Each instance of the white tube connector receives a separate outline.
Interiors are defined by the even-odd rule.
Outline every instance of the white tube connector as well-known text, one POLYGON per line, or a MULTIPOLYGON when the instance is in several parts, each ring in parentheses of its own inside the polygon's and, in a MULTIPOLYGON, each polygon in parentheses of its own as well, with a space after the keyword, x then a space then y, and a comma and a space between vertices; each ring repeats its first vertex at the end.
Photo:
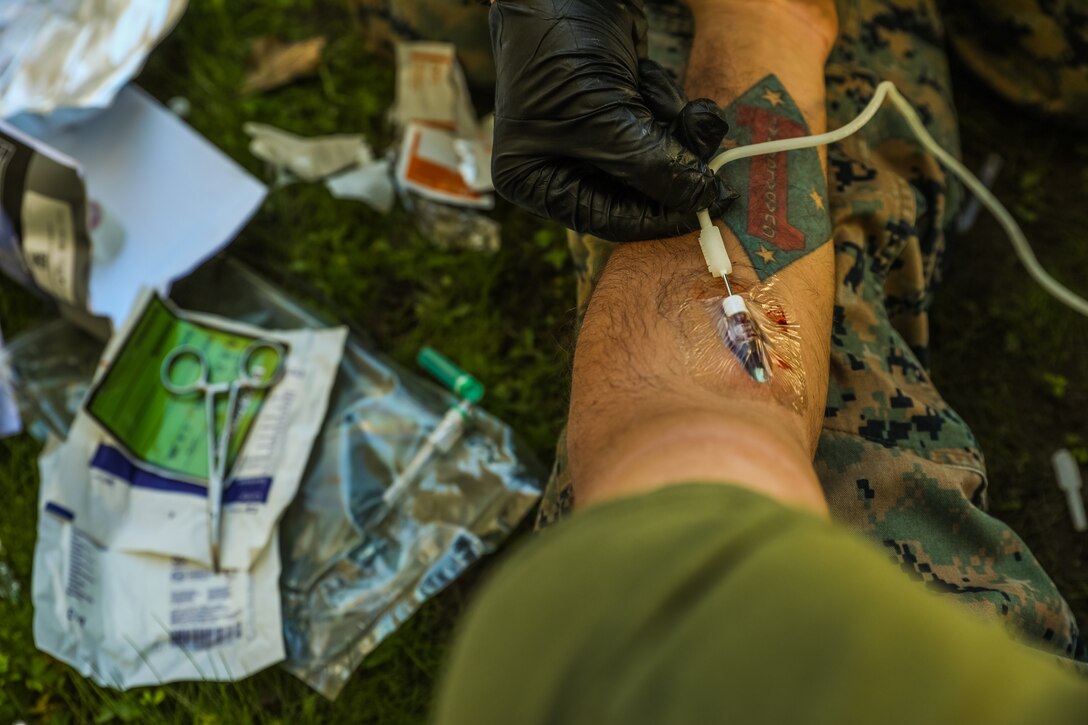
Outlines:
POLYGON ((721 232, 711 219, 708 210, 698 211, 700 227, 699 243, 710 274, 715 277, 723 277, 732 272, 732 264, 727 252, 721 232))
POLYGON ((734 294, 725 298, 722 304, 723 312, 729 317, 741 313, 748 313, 746 303, 740 295, 734 294))

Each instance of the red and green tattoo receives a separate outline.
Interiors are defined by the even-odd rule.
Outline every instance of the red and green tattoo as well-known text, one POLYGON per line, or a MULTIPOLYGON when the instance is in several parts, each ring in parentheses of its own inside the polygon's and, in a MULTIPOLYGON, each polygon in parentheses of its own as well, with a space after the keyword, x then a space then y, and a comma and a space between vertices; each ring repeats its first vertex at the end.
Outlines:
MULTIPOLYGON (((744 247, 761 282, 831 239, 831 225, 827 205, 827 183, 816 148, 761 156, 730 163, 721 171, 731 188, 746 190, 725 212, 723 219, 744 247)), ((770 74, 733 102, 726 110, 731 129, 724 145, 740 146, 811 134, 800 110, 776 76, 770 74)))

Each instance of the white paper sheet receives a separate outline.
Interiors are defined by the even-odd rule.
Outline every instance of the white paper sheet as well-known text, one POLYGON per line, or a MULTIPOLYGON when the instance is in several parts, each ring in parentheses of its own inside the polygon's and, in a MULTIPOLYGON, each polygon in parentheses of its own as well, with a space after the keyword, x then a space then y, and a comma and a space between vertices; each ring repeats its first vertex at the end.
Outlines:
POLYGON ((116 329, 124 322, 141 288, 150 286, 165 294, 173 281, 185 275, 228 244, 261 203, 268 190, 264 185, 143 91, 131 85, 120 91, 112 106, 85 123, 64 129, 42 129, 19 118, 15 125, 78 161, 84 171, 89 197, 101 203, 120 224, 124 232, 124 244, 116 258, 92 265, 89 289, 91 312, 111 318, 116 329))

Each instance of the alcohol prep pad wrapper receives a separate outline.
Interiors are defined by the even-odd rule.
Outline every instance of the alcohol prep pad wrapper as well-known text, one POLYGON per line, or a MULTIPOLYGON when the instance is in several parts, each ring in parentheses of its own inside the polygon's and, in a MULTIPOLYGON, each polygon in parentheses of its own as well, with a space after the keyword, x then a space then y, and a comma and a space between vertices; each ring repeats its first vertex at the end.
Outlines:
MULTIPOLYGON (((283 378, 269 390, 242 394, 236 411, 223 490, 220 565, 224 570, 249 570, 270 542, 278 519, 295 495, 324 415, 346 337, 346 329, 271 331, 217 317, 182 313, 155 295, 144 293, 123 328, 106 347, 95 381, 58 454, 52 502, 73 514, 75 525, 108 550, 182 558, 208 567, 212 564, 208 491, 207 416, 203 394, 176 396, 162 387, 161 370, 166 356, 179 347, 195 347, 208 359, 213 383, 237 379, 239 360, 249 346, 259 341, 278 343, 285 349, 283 378)), ((226 426, 227 395, 217 399, 216 435, 226 426)))
POLYGON ((62 489, 56 474, 60 449, 42 456, 38 539, 33 570, 34 636, 36 645, 101 685, 120 689, 183 680, 237 680, 284 659, 278 586, 280 563, 278 536, 274 534, 249 571, 215 573, 179 558, 127 553, 103 546, 80 527, 79 516, 55 502, 62 489))

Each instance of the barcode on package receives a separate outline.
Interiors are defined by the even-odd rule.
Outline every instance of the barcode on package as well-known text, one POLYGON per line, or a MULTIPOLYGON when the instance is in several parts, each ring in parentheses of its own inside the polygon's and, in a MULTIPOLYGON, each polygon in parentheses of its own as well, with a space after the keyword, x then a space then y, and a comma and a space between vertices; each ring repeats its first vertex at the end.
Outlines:
POLYGON ((242 627, 241 622, 230 626, 223 627, 174 631, 170 633, 170 640, 172 645, 185 649, 192 649, 196 650, 207 649, 231 642, 242 637, 242 627))

